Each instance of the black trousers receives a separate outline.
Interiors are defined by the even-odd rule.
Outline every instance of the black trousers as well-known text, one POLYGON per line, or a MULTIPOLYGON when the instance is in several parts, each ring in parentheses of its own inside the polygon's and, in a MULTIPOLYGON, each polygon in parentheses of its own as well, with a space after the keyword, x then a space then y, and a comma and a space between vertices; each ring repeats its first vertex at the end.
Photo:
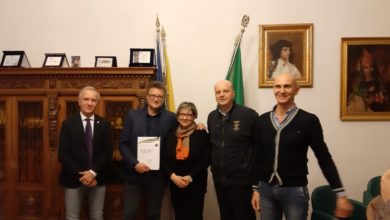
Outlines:
POLYGON ((145 174, 141 175, 138 181, 126 182, 124 188, 124 199, 123 210, 124 220, 131 220, 135 219, 138 209, 140 202, 145 194, 146 197, 147 207, 147 220, 160 220, 161 213, 161 208, 162 200, 166 186, 165 178, 164 180, 162 173, 158 172, 158 173, 149 174, 145 174))
POLYGON ((251 204, 252 195, 253 191, 252 190, 252 186, 248 185, 249 186, 224 186, 220 184, 214 184, 216 192, 219 208, 220 212, 221 220, 256 220, 255 212, 251 204))
POLYGON ((203 193, 185 193, 179 191, 181 190, 177 190, 171 189, 171 198, 175 214, 175 220, 203 220, 203 214, 205 194, 203 193))

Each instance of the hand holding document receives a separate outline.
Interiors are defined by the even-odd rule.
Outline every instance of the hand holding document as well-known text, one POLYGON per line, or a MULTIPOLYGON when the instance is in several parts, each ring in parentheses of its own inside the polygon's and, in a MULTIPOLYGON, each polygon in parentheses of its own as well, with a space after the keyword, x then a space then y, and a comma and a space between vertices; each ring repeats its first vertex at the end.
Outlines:
POLYGON ((138 137, 137 144, 137 158, 139 162, 144 163, 149 166, 151 170, 159 170, 160 168, 160 137, 138 137))

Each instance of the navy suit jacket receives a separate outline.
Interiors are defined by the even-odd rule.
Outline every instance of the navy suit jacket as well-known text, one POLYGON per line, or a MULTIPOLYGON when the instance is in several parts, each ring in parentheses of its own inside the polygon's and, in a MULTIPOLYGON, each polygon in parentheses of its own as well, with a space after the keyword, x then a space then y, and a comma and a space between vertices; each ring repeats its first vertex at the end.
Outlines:
MULTIPOLYGON (((136 181, 140 175, 135 171, 134 166, 138 163, 137 156, 137 138, 140 136, 147 136, 147 107, 146 107, 135 110, 130 110, 127 114, 125 120, 123 129, 121 134, 119 147, 121 152, 124 159, 124 177, 126 181, 136 181)), ((161 136, 160 143, 164 143, 164 140, 168 133, 170 129, 177 126, 177 122, 175 114, 162 108, 160 118, 160 138, 161 136)), ((160 151, 164 151, 165 147, 161 145, 160 147, 160 151)), ((160 168, 161 166, 161 160, 162 152, 160 152, 160 168)))
MULTIPOLYGON (((59 181, 60 185, 71 188, 75 188, 81 185, 79 179, 81 176, 78 172, 89 170, 87 164, 87 153, 85 141, 85 133, 80 113, 77 113, 76 115, 68 117, 62 124, 59 141, 59 150, 58 157, 59 161, 62 165, 62 169, 59 181)), ((97 173, 96 179, 98 185, 104 185, 107 181, 107 169, 112 153, 112 146, 110 138, 110 122, 95 114, 93 134, 93 159, 92 170, 97 173)))

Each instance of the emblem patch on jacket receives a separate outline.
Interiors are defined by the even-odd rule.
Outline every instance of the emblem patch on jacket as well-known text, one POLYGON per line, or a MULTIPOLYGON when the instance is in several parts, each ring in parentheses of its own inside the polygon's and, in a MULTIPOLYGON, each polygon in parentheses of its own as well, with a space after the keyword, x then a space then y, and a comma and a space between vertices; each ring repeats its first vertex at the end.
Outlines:
POLYGON ((235 131, 239 131, 240 129, 240 121, 233 121, 233 130, 235 131))

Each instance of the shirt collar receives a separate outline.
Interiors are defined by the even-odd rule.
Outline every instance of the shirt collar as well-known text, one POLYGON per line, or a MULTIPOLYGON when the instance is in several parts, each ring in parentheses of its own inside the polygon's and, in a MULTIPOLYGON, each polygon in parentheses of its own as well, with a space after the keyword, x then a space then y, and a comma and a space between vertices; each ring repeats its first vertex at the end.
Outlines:
MULTIPOLYGON (((295 103, 287 110, 286 115, 289 115, 290 114, 298 108, 295 103)), ((272 112, 274 113, 276 109, 277 105, 276 104, 273 108, 272 112)))
POLYGON ((219 113, 223 116, 227 116, 232 109, 235 104, 234 105, 234 101, 232 105, 225 113, 223 112, 222 111, 218 106, 218 109, 219 113))
POLYGON ((284 117, 283 121, 279 123, 279 121, 277 117, 276 116, 275 111, 277 106, 276 105, 274 106, 272 111, 271 112, 272 118, 278 127, 280 126, 290 118, 292 114, 298 110, 298 108, 294 102, 293 106, 292 106, 288 109, 286 113, 286 117, 284 117))
POLYGON ((148 114, 147 108, 146 110, 146 114, 148 118, 151 118, 160 117, 162 113, 162 109, 159 110, 156 115, 153 116, 148 114))
POLYGON ((94 114, 90 117, 85 116, 81 111, 80 114, 82 121, 86 120, 88 117, 91 121, 95 121, 94 120, 95 115, 94 114))

